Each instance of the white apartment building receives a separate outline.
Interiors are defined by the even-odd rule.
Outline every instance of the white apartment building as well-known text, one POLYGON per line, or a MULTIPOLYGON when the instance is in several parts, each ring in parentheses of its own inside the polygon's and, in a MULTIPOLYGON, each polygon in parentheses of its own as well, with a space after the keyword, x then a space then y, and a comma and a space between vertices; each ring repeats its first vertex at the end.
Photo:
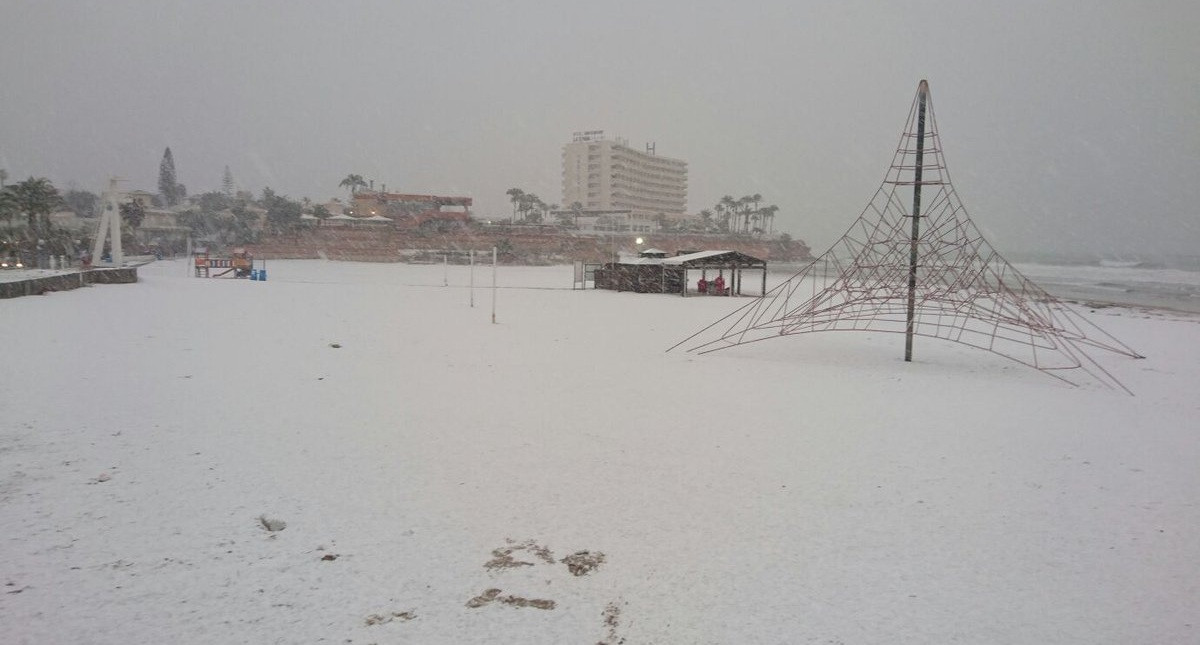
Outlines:
POLYGON ((657 156, 651 146, 646 153, 632 149, 624 139, 608 140, 602 131, 575 132, 572 143, 565 144, 563 151, 563 190, 562 207, 567 208, 574 202, 582 203, 584 210, 593 212, 614 211, 627 211, 635 218, 652 220, 660 214, 672 219, 687 217, 687 163, 681 160, 657 156))

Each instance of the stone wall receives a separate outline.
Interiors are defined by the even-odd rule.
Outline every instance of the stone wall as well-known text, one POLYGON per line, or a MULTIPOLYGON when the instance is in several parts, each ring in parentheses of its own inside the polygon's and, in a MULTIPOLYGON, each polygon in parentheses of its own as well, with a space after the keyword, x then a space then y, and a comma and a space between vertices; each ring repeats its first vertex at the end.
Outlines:
POLYGON ((49 292, 69 290, 92 284, 114 284, 137 283, 137 267, 112 269, 93 269, 59 275, 0 283, 0 299, 12 298, 30 295, 39 295, 49 292))

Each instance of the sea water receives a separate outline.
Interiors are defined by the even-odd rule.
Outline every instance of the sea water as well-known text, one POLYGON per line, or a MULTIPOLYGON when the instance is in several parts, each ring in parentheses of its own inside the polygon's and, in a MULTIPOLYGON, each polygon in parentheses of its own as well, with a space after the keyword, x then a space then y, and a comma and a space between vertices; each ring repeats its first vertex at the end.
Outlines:
MULTIPOLYGON (((1063 300, 1092 305, 1115 305, 1158 308, 1200 313, 1200 256, 1166 256, 1150 258, 1110 258, 1012 254, 1008 257, 1017 270, 1052 295, 1063 300)), ((772 266, 770 287, 784 280, 801 267, 772 266)))
POLYGON ((1021 263, 1015 267, 1052 295, 1063 299, 1083 302, 1164 308, 1200 313, 1200 269, 1155 267, 1152 263, 1133 266, 1114 266, 1110 263, 1090 265, 1039 264, 1021 263))

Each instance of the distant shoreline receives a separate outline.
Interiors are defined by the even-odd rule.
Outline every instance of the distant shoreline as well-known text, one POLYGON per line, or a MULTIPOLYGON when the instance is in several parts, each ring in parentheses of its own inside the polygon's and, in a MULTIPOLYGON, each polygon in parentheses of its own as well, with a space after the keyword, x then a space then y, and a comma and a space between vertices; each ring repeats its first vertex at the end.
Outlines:
MULTIPOLYGON (((1030 263, 1015 263, 1015 268, 1047 292, 1059 299, 1086 307, 1112 306, 1157 309, 1200 315, 1200 271, 1172 268, 1102 266, 1098 264, 1081 264, 1073 265, 1030 263)), ((793 274, 808 265, 804 263, 774 263, 769 265, 769 272, 778 278, 793 274)))

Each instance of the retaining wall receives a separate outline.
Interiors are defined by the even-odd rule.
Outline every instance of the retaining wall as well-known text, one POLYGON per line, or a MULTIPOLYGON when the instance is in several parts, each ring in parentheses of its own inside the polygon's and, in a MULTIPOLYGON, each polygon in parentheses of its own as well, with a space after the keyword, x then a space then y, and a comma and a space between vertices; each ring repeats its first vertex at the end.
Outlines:
POLYGON ((137 283, 137 267, 127 268, 93 269, 59 275, 0 283, 0 299, 12 298, 31 295, 39 295, 49 292, 69 290, 92 284, 114 284, 137 283))

